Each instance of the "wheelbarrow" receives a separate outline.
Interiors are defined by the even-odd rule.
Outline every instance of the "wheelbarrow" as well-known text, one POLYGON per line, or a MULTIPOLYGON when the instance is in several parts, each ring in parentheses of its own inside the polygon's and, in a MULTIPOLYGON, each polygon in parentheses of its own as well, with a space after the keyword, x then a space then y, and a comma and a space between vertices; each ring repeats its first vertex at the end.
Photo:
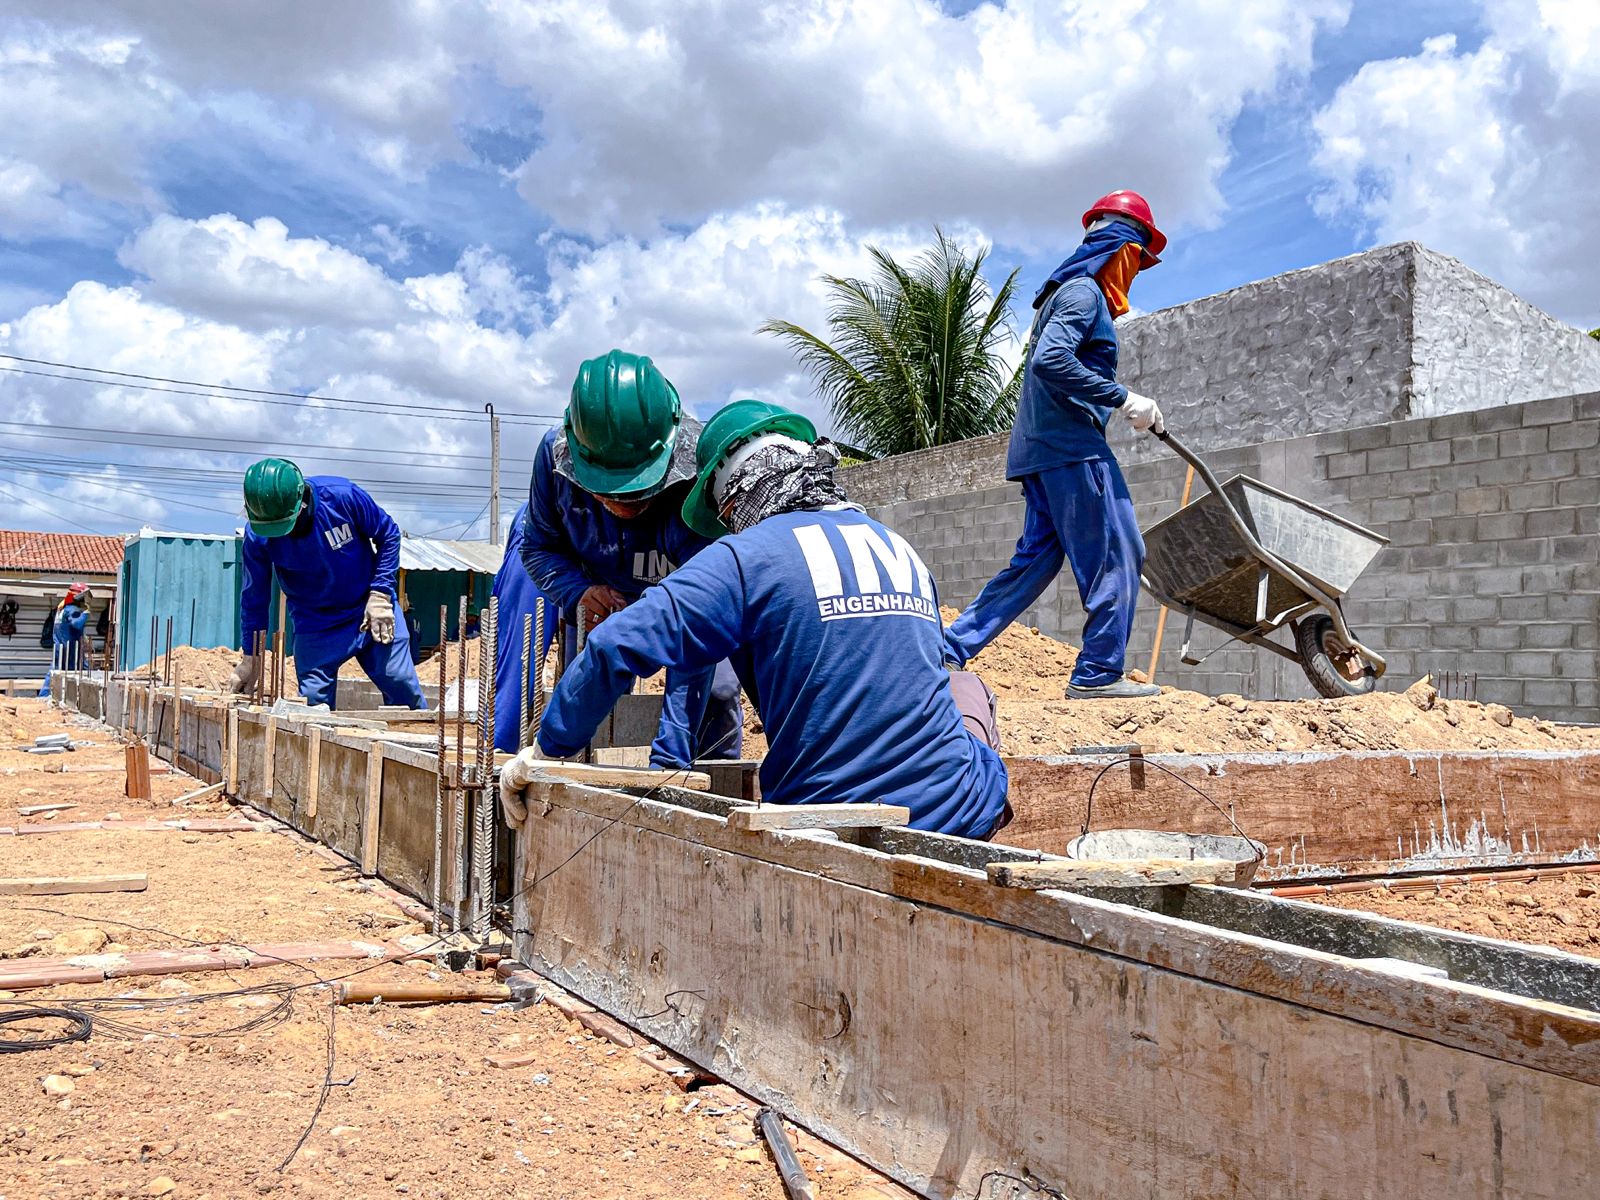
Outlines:
POLYGON ((1194 666, 1233 641, 1242 641, 1298 663, 1319 695, 1334 698, 1370 693, 1385 670, 1385 659, 1353 634, 1342 610, 1342 599, 1389 539, 1248 476, 1236 475, 1219 484, 1212 471, 1168 431, 1155 435, 1197 471, 1210 493, 1145 530, 1144 590, 1186 618, 1181 661, 1194 666), (1195 621, 1228 633, 1230 639, 1198 659, 1190 652, 1195 621), (1287 625, 1292 648, 1270 637, 1287 625))

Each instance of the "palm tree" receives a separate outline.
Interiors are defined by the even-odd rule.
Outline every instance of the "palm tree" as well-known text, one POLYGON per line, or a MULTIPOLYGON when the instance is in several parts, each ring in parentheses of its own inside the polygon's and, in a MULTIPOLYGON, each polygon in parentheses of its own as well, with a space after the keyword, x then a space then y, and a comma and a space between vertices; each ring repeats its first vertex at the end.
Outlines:
POLYGON ((905 267, 878 247, 867 247, 876 268, 870 280, 822 275, 832 297, 828 317, 832 343, 787 320, 768 320, 758 330, 787 340, 824 395, 840 434, 869 454, 886 457, 1005 430, 1014 421, 1022 373, 1008 367, 1001 351, 1014 336, 1010 307, 1018 272, 1014 271, 993 295, 980 271, 988 251, 969 255, 936 228, 936 243, 905 267))

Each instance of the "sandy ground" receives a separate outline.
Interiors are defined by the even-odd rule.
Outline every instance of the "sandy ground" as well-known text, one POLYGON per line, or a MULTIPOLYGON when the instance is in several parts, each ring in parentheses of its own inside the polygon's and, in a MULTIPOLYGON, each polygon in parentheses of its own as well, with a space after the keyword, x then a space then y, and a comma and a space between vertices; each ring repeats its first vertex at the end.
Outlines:
POLYGON ((1577 954, 1600 957, 1600 877, 1590 873, 1547 877, 1527 883, 1506 883, 1445 888, 1437 893, 1406 894, 1377 891, 1345 894, 1316 900, 1333 907, 1359 910, 1478 935, 1550 946, 1577 954))
MULTIPOLYGON (((289 1197, 745 1197, 779 1200, 782 1185, 753 1134, 751 1104, 724 1085, 683 1093, 670 1079, 543 1005, 518 1010, 477 1004, 332 1008, 320 981, 357 971, 376 979, 428 977, 431 961, 368 967, 358 962, 324 962, 308 966, 142 978, 0 995, 0 1012, 17 1004, 122 995, 161 1007, 117 1014, 132 1035, 101 1028, 88 1043, 0 1057, 0 1198, 289 1197), (310 1136, 286 1170, 278 1170, 311 1120, 327 1072, 330 1016, 334 1034, 333 1082, 310 1136), (538 1053, 537 1065, 511 1070, 489 1068, 482 1057, 510 1051, 538 1053), (69 1094, 47 1094, 45 1077, 68 1081, 69 1094), (261 990, 268 984, 292 986, 286 1012, 279 994, 261 990)), ((6 837, 7 876, 144 870, 151 880, 145 893, 0 898, 0 957, 25 956, 87 945, 152 950, 220 940, 247 942, 395 937, 419 927, 356 875, 291 835, 148 833, 116 831, 6 837)), ((121 763, 122 752, 107 732, 28 700, 0 701, 0 728, 18 741, 65 729, 99 745, 45 758, 0 749, 0 825, 16 824, 18 804, 75 801, 61 821, 107 815, 173 817, 171 799, 199 785, 185 776, 154 777, 155 803, 137 804, 122 797, 122 772, 47 772, 45 766, 121 763)), ((909 1195, 811 1138, 802 1139, 802 1158, 825 1197, 855 1200, 909 1195)), ((221 815, 229 806, 211 800, 188 811, 221 815)))

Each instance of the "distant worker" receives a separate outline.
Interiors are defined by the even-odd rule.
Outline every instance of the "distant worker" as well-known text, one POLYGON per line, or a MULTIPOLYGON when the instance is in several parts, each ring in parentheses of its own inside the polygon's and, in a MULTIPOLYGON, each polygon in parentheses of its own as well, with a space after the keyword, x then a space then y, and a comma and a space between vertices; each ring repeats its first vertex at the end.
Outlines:
POLYGON ((76 582, 69 585, 65 596, 54 612, 51 640, 52 650, 52 667, 47 669, 39 697, 50 697, 51 679, 55 666, 67 671, 77 670, 82 652, 82 642, 86 626, 90 593, 86 584, 76 582))
MULTIPOLYGON (((686 527, 679 511, 694 474, 694 446, 701 426, 683 410, 676 390, 648 358, 616 349, 581 364, 561 428, 546 433, 535 454, 522 559, 531 580, 557 606, 566 624, 565 644, 569 663, 576 652, 575 626, 581 606, 590 633, 704 549, 709 540, 686 527)), ((712 660, 693 671, 669 671, 661 719, 649 759, 655 767, 683 767, 700 758, 737 758, 743 742, 738 680, 729 665, 712 660)))
POLYGON ((1066 695, 1074 699, 1143 697, 1159 694, 1159 688, 1124 678, 1125 657, 1139 592, 1145 550, 1131 498, 1104 432, 1112 411, 1119 409, 1137 431, 1165 430, 1157 403, 1115 382, 1119 339, 1112 321, 1128 312, 1128 290, 1138 270, 1156 265, 1168 239, 1156 228, 1148 203, 1136 192, 1117 190, 1098 200, 1083 216, 1086 238, 1046 281, 1032 301, 1036 313, 1025 358, 1023 384, 1007 459, 1007 479, 1022 483, 1025 505, 1024 527, 1010 564, 994 577, 945 632, 949 659, 961 665, 973 658, 1036 601, 1069 561, 1087 617, 1081 647, 1066 695))
POLYGON ((294 661, 301 694, 309 704, 337 708, 337 674, 344 663, 354 657, 388 703, 420 710, 427 707, 412 658, 406 624, 396 622, 395 605, 401 535, 399 528, 364 489, 336 475, 305 478, 294 462, 270 457, 253 464, 245 473, 243 488, 249 527, 244 537, 241 627, 245 656, 235 671, 229 690, 242 694, 254 688, 262 664, 253 653, 256 633, 266 631, 274 568, 294 626, 294 661))
MULTIPOLYGON (((492 594, 499 599, 495 688, 495 745, 498 750, 514 754, 521 748, 522 704, 525 692, 522 655, 524 618, 535 614, 541 594, 529 575, 522 561, 522 547, 526 534, 528 504, 519 507, 511 524, 502 564, 493 581, 492 594)), ((551 604, 546 611, 543 645, 538 641, 539 629, 534 624, 530 646, 530 666, 535 674, 554 635, 556 610, 551 604)), ((531 704, 532 684, 525 690, 531 704)))
POLYGON ((562 757, 580 751, 635 674, 663 668, 692 671, 729 657, 756 705, 770 745, 759 774, 764 801, 780 804, 876 801, 910 807, 914 828, 977 838, 989 837, 1006 818, 1007 771, 997 754, 987 694, 958 702, 945 667, 936 591, 929 571, 907 541, 848 502, 833 475, 839 456, 804 417, 763 401, 740 399, 708 420, 698 446, 698 478, 682 509, 689 526, 708 537, 732 530, 598 629, 550 697, 536 744, 502 774, 505 817, 514 827, 525 816, 518 793, 541 756, 562 757))

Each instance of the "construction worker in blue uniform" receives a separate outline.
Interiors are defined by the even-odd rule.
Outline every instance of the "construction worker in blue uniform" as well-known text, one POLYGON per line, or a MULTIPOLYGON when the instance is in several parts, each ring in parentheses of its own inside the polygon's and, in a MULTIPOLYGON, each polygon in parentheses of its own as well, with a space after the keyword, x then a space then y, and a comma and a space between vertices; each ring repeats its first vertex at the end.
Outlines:
POLYGON ((51 678, 54 669, 76 670, 79 664, 88 613, 89 587, 81 583, 71 583, 63 600, 55 611, 51 637, 52 649, 52 666, 47 671, 38 697, 45 698, 50 696, 51 678))
POLYGON ((304 477, 294 462, 268 457, 247 469, 243 487, 248 526, 244 539, 241 629, 245 656, 235 671, 229 689, 242 694, 254 687, 261 665, 253 652, 256 633, 266 630, 274 569, 294 625, 294 660, 301 694, 309 704, 336 708, 339 667, 354 657, 381 693, 385 703, 419 709, 427 707, 411 654, 408 627, 396 621, 395 608, 401 534, 397 525, 367 492, 349 480, 333 476, 304 477))
POLYGON ((1124 678, 1124 662, 1138 598, 1145 551, 1131 497, 1104 433, 1112 412, 1120 410, 1136 430, 1163 432, 1162 415, 1156 401, 1133 393, 1115 380, 1119 345, 1113 320, 1128 311, 1127 291, 1136 272, 1156 264, 1166 243, 1143 197, 1123 190, 1103 197, 1083 215, 1086 234, 1080 246, 1055 270, 1034 298, 1035 317, 1025 358, 1023 384, 1007 459, 1007 479, 1022 483, 1025 505, 1024 527, 1010 564, 991 580, 945 632, 949 662, 967 663, 1035 602, 1068 561, 1087 617, 1082 644, 1067 690, 1068 699, 1132 698, 1159 694, 1159 688, 1124 678))
MULTIPOLYGON (((535 614, 542 594, 532 580, 522 560, 522 548, 526 535, 528 505, 523 503, 512 520, 502 563, 493 581, 492 594, 498 598, 498 625, 495 685, 495 745, 498 750, 514 754, 521 748, 522 704, 524 694, 522 648, 524 618, 535 614)), ((542 644, 537 640, 540 632, 536 623, 530 648, 531 667, 536 671, 555 635, 555 607, 548 604, 542 644)))
MULTIPOLYGON (((503 811, 513 827, 525 817, 520 791, 543 758, 570 756, 582 748, 633 676, 659 669, 697 669, 729 657, 760 715, 770 747, 759 771, 763 800, 770 803, 877 802, 908 806, 914 828, 977 838, 989 837, 1006 817, 1007 772, 992 743, 968 730, 945 667, 937 594, 929 571, 908 542, 847 501, 833 475, 839 456, 804 417, 763 401, 740 399, 710 418, 699 440, 697 479, 682 509, 689 526, 708 537, 732 530, 600 627, 551 695, 536 743, 502 773, 503 811)), ((986 726, 993 710, 976 715, 986 726)))
MULTIPOLYGON (((564 623, 568 662, 576 656, 575 630, 580 606, 590 632, 633 603, 704 549, 710 539, 688 529, 678 511, 694 475, 694 446, 701 426, 683 410, 676 390, 647 357, 615 350, 581 364, 561 428, 545 434, 534 457, 522 559, 529 577, 558 608, 564 623)), ((728 665, 714 661, 692 671, 669 671, 662 715, 649 760, 657 767, 681 767, 701 758, 737 758, 743 741, 738 679, 728 665)))

